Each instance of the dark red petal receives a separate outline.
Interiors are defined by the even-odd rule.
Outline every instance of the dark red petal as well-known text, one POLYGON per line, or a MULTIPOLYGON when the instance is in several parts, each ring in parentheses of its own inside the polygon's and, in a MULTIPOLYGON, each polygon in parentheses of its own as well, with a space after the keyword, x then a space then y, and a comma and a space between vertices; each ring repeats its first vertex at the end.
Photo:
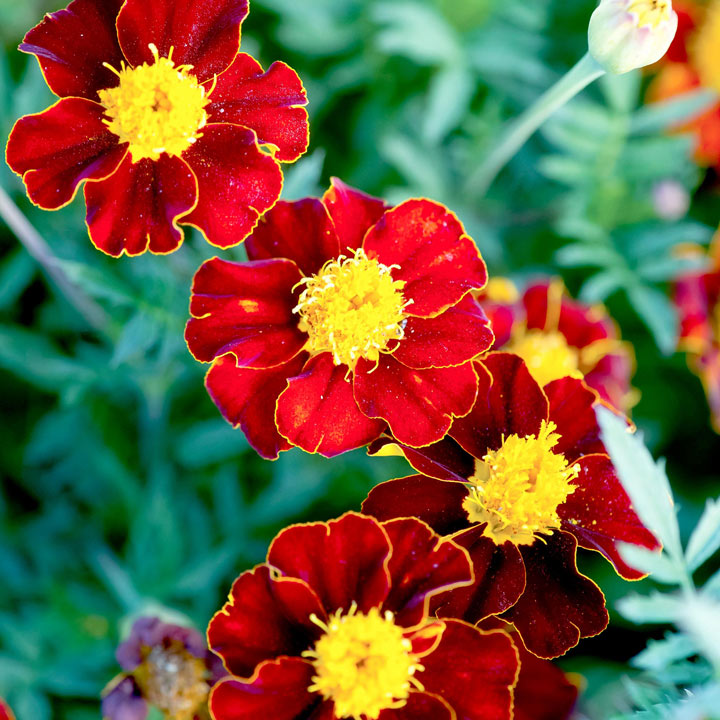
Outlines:
POLYGON ((205 384, 210 396, 228 422, 241 428, 253 448, 265 459, 276 459, 280 452, 288 450, 293 446, 278 433, 275 423, 275 411, 278 396, 286 389, 289 378, 300 372, 306 359, 306 355, 300 354, 287 363, 270 369, 255 369, 237 368, 234 356, 230 355, 217 359, 213 364, 206 377, 205 384))
POLYGON ((336 178, 332 178, 330 187, 321 200, 326 207, 335 226, 339 242, 340 252, 345 255, 348 250, 353 251, 361 246, 366 233, 383 215, 387 208, 383 201, 368 195, 352 188, 336 178))
POLYGON ((605 629, 608 623, 608 614, 605 608, 605 599, 599 588, 589 579, 578 572, 576 564, 577 541, 572 535, 557 530, 552 536, 537 540, 532 546, 520 546, 525 564, 527 581, 525 591, 515 605, 503 615, 503 619, 516 626, 527 649, 539 657, 550 658, 559 656, 576 646, 581 638, 597 635, 605 629))
POLYGON ((564 529, 574 535, 581 547, 599 551, 614 565, 620 575, 627 579, 640 579, 644 574, 631 568, 621 559, 616 546, 617 540, 651 549, 660 547, 655 538, 644 526, 632 508, 631 502, 615 473, 612 463, 607 455, 590 455, 579 458, 580 474, 575 484, 577 488, 557 511, 564 522, 564 529))
POLYGON ((393 354, 396 359, 411 368, 447 367, 461 365, 489 349, 493 342, 494 337, 489 327, 489 322, 475 299, 468 295, 458 303, 434 318, 423 318, 409 317, 405 326, 404 337, 393 354))
POLYGON ((444 698, 456 711, 458 720, 512 720, 512 689, 516 682, 518 673, 518 654, 508 635, 501 631, 484 632, 459 620, 445 620, 446 626, 437 649, 421 660, 425 670, 418 674, 418 679, 428 691, 444 698))
POLYGON ((513 329, 517 321, 517 309, 511 305, 503 305, 491 302, 481 297, 480 304, 490 321, 495 338, 494 349, 498 350, 502 349, 504 345, 510 341, 513 329))
POLYGON ((268 555, 268 563, 279 570, 283 575, 303 579, 318 596, 327 612, 332 613, 340 609, 347 611, 354 601, 362 613, 373 607, 380 607, 388 594, 390 579, 386 567, 392 548, 387 535, 377 520, 350 512, 340 519, 328 522, 293 526, 282 531, 271 544, 268 555))
POLYGON ((130 256, 140 255, 149 249, 152 253, 163 254, 176 250, 183 241, 184 234, 175 222, 194 208, 197 196, 197 185, 194 175, 182 159, 164 154, 156 161, 145 159, 133 164, 129 153, 114 174, 104 180, 87 184, 84 191, 87 207, 87 222, 91 240, 97 248, 116 258, 124 253, 130 256))
POLYGON ((413 448, 406 446, 398 445, 408 461, 414 469, 425 475, 442 480, 452 480, 464 482, 475 473, 475 459, 458 445, 451 437, 447 436, 438 442, 421 448, 413 448))
POLYGON ((289 385, 279 398, 276 415, 278 431, 293 444, 310 453, 318 452, 328 458, 350 450, 365 446, 380 435, 385 428, 385 423, 380 420, 370 419, 360 411, 354 397, 350 380, 345 380, 349 369, 343 365, 335 366, 331 353, 324 353, 310 359, 300 374, 290 379, 289 385))
POLYGON ((199 189, 198 206, 182 222, 198 227, 211 244, 224 248, 239 244, 250 234, 257 223, 259 216, 275 204, 282 189, 282 172, 277 162, 269 155, 262 152, 256 143, 254 133, 242 127, 226 124, 211 124, 203 128, 201 137, 182 155, 197 177, 199 189))
POLYGON ((390 578, 390 592, 383 606, 395 613, 397 623, 407 627, 419 625, 428 615, 430 598, 440 596, 454 588, 469 585, 474 578, 468 554, 449 539, 442 539, 426 524, 413 517, 405 517, 382 523, 393 548, 388 567, 390 578))
POLYGON ((432 609, 441 617, 459 617, 475 623, 489 616, 505 611, 516 602, 525 588, 525 572, 523 560, 516 546, 509 542, 497 546, 490 538, 482 536, 483 526, 476 526, 453 537, 454 541, 469 552, 476 580, 472 586, 455 590, 434 600, 432 609))
POLYGON ((291 162, 298 159, 307 149, 309 140, 308 115, 303 106, 307 104, 307 96, 301 81, 296 72, 284 63, 275 61, 265 73, 260 64, 249 55, 240 52, 229 68, 219 75, 213 90, 213 81, 208 81, 208 90, 212 89, 208 108, 209 122, 237 124, 254 130, 261 144, 272 144, 278 148, 274 158, 283 162, 291 162))
POLYGON ((449 429, 453 418, 468 413, 476 399, 478 379, 471 362, 457 367, 418 370, 410 369, 389 355, 381 355, 377 365, 363 359, 358 362, 354 376, 354 392, 359 408, 369 417, 382 418, 388 422, 395 438, 402 443, 415 447, 427 445, 441 439, 449 429))
POLYGON ((172 47, 172 60, 178 65, 193 65, 192 73, 202 82, 225 70, 237 55, 240 44, 240 26, 248 13, 248 0, 131 0, 127 0, 117 18, 117 27, 120 46, 131 65, 151 64, 155 61, 149 44, 155 45, 161 57, 168 57, 172 47))
POLYGON ((275 258, 287 258, 294 261, 304 276, 311 276, 317 273, 327 261, 336 258, 339 254, 339 244, 333 224, 324 205, 317 199, 309 198, 294 202, 280 201, 261 218, 256 228, 248 238, 245 246, 250 260, 261 260, 275 258))
POLYGON ((468 492, 464 485, 458 482, 438 480, 421 475, 415 475, 409 477, 391 480, 375 485, 362 505, 362 512, 384 521, 399 517, 418 517, 440 534, 449 535, 468 526, 467 514, 461 506, 468 492))
POLYGON ((457 716, 447 702, 441 697, 424 692, 412 691, 405 705, 401 708, 384 710, 378 715, 378 720, 457 720, 457 716))
POLYGON ((26 116, 17 121, 9 137, 6 152, 7 163, 15 173, 22 176, 32 202, 45 209, 56 210, 72 201, 79 185, 85 180, 99 180, 112 174, 119 166, 127 151, 127 144, 118 145, 118 139, 103 122, 104 109, 97 103, 81 98, 65 98, 40 114, 26 116))
POLYGON ((260 718, 272 718, 272 720, 304 720, 310 717, 312 710, 323 702, 320 694, 308 692, 315 672, 312 664, 299 658, 284 657, 274 661, 262 664, 254 677, 246 682, 233 679, 222 680, 212 691, 209 704, 214 720, 256 720, 260 718))
POLYGON ((466 451, 478 458, 484 457, 488 451, 497 449, 503 444, 503 438, 514 433, 520 437, 538 434, 542 421, 548 418, 548 402, 541 388, 532 377, 521 358, 513 354, 497 353, 489 356, 475 367, 484 367, 487 372, 479 372, 480 383, 477 401, 469 415, 454 422, 450 434, 466 451))
POLYGON ((483 288, 487 281, 486 267, 472 239, 467 236, 462 225, 455 215, 442 205, 426 200, 410 200, 385 213, 364 239, 363 246, 369 257, 374 257, 387 266, 400 265, 399 269, 393 269, 393 279, 407 282, 403 290, 404 298, 414 300, 406 309, 407 314, 420 317, 431 317, 454 305, 471 290, 483 288))
POLYGON ((9 707, 1 698, 0 701, 0 720, 14 720, 14 716, 11 709, 9 707))
POLYGON ((73 0, 67 8, 47 15, 39 24, 27 33, 19 49, 24 52, 36 55, 45 78, 51 90, 60 97, 75 96, 97 101, 97 90, 117 86, 119 77, 106 67, 105 62, 119 71, 123 58, 118 42, 114 23, 124 0, 73 0))
POLYGON ((318 599, 306 584, 294 579, 273 579, 268 566, 261 566, 242 574, 233 585, 229 601, 212 619, 208 628, 208 643, 210 648, 222 658, 228 671, 234 675, 242 677, 251 677, 259 663, 285 655, 298 656, 313 645, 320 630, 309 619, 310 613, 325 615, 318 599), (282 593, 278 593, 278 588, 282 588, 282 593))
POLYGON ((229 352, 234 353, 239 367, 269 368, 287 362, 301 351, 307 340, 307 335, 297 328, 297 316, 292 313, 296 300, 292 289, 301 279, 297 266, 290 261, 282 259, 240 263, 227 261, 216 257, 205 262, 196 273, 193 282, 190 310, 192 317, 187 324, 185 336, 190 351, 197 360, 205 363, 229 352))

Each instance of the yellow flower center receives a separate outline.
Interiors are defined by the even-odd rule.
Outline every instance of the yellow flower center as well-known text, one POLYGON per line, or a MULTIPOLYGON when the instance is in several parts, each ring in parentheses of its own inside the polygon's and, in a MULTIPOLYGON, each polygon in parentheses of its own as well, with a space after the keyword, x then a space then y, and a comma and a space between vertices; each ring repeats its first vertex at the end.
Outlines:
POLYGON ((423 689, 413 675, 423 668, 413 654, 410 640, 404 637, 404 630, 395 624, 392 613, 388 611, 383 615, 374 607, 367 614, 357 613, 357 607, 354 603, 346 615, 339 611, 332 616, 327 625, 312 615, 312 620, 324 630, 324 634, 317 642, 314 649, 302 654, 312 659, 316 672, 310 691, 319 693, 327 700, 334 701, 336 717, 357 720, 376 720, 383 710, 404 707, 412 687, 423 689))
POLYGON ((469 479, 470 489, 463 505, 471 522, 488 523, 483 534, 499 544, 509 541, 517 545, 532 545, 539 535, 547 535, 560 528, 561 522, 556 509, 576 490, 572 483, 579 475, 579 465, 569 466, 564 454, 552 452, 561 436, 555 433, 556 425, 552 422, 543 421, 538 435, 521 438, 514 434, 504 439, 502 446, 496 451, 489 451, 481 461, 476 461, 475 474, 469 479))
POLYGON ((158 160, 162 153, 178 157, 200 137, 200 131, 207 122, 206 107, 209 101, 205 89, 190 72, 192 66, 176 66, 172 60, 172 49, 169 57, 159 57, 157 48, 151 43, 150 47, 155 59, 154 64, 145 64, 132 68, 123 65, 119 71, 109 66, 119 77, 119 83, 116 87, 99 91, 100 100, 106 111, 106 124, 122 143, 128 143, 133 163, 146 159, 158 160))
POLYGON ((720 2, 716 0, 707 7, 704 20, 695 37, 693 46, 691 47, 694 63, 703 85, 710 88, 720 91, 720 2))
POLYGON ((298 285, 305 285, 294 312, 300 315, 299 328, 308 334, 309 351, 313 354, 331 352, 336 365, 343 364, 353 368, 360 357, 377 363, 380 353, 393 351, 389 344, 403 338, 406 321, 404 310, 412 301, 405 301, 402 292, 405 282, 393 280, 391 268, 367 257, 363 249, 357 249, 352 257, 341 256, 327 263, 316 275, 303 278, 298 285))
POLYGON ((569 346, 564 335, 558 331, 548 331, 536 329, 530 329, 515 337, 507 346, 507 350, 520 356, 525 362, 534 379, 542 386, 557 379, 568 376, 582 379, 583 375, 579 369, 580 363, 580 356, 577 349, 569 346))
POLYGON ((638 22, 638 27, 650 26, 656 28, 661 22, 671 19, 672 5, 669 0, 635 0, 628 6, 628 12, 637 16, 638 22))
POLYGON ((494 277, 489 279, 483 294, 489 301, 498 303, 509 304, 517 302, 519 298, 519 293, 516 286, 510 279, 503 277, 494 277))

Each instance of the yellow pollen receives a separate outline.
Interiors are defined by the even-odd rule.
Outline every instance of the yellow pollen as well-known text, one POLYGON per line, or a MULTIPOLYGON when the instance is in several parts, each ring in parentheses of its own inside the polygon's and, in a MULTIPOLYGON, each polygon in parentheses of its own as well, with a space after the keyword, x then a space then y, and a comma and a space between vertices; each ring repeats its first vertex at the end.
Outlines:
POLYGON ((519 299, 519 291, 513 282, 507 278, 498 276, 490 278, 482 294, 491 302, 510 304, 517 302, 519 299))
POLYGON ((638 22, 638 27, 650 26, 655 29, 661 22, 671 19, 672 5, 669 0, 635 0, 628 6, 628 12, 637 16, 638 22))
POLYGON ((691 51, 693 58, 693 63, 697 70, 703 85, 720 92, 720 0, 715 0, 708 5, 703 22, 698 31, 691 47, 691 51))
POLYGON ((201 136, 200 131, 207 122, 206 107, 209 101, 205 89, 190 72, 192 66, 176 66, 172 60, 172 48, 168 57, 159 57, 157 48, 151 44, 150 48, 154 56, 154 64, 145 64, 132 68, 122 65, 119 71, 109 66, 119 77, 119 83, 116 87, 99 91, 99 98, 105 109, 107 127, 119 138, 120 143, 128 143, 133 163, 146 159, 158 160, 162 152, 172 156, 179 156, 201 136))
POLYGON ((389 353, 395 349, 393 341, 403 340, 406 321, 404 310, 412 301, 405 301, 402 292, 405 282, 394 280, 390 271, 396 266, 389 267, 367 257, 363 249, 357 249, 352 257, 341 256, 329 262, 314 276, 304 277, 298 285, 304 287, 294 312, 300 314, 299 328, 309 336, 308 349, 312 354, 331 352, 336 365, 346 365, 353 370, 360 357, 376 363, 381 353, 389 353))
POLYGON ((326 624, 313 615, 312 620, 325 631, 312 650, 304 652, 303 656, 311 658, 316 671, 310 691, 319 693, 327 700, 334 701, 336 717, 357 720, 376 720, 383 710, 404 707, 412 687, 422 691, 422 687, 413 675, 423 669, 412 651, 412 644, 404 635, 404 629, 395 624, 392 612, 380 613, 379 608, 371 608, 367 614, 357 613, 357 607, 354 602, 347 614, 337 611, 326 624))
POLYGON ((542 386, 557 379, 568 376, 581 379, 583 375, 579 368, 580 364, 580 356, 577 349, 569 346, 564 335, 558 331, 548 331, 536 329, 531 329, 521 333, 514 337, 507 347, 507 351, 517 354, 523 359, 534 379, 542 386))
POLYGON ((499 544, 509 541, 517 545, 532 545, 540 535, 549 535, 562 525, 556 509, 576 490, 572 482, 577 479, 580 469, 578 465, 569 466, 564 455, 553 451, 560 438, 553 422, 543 421, 538 435, 521 438, 514 434, 504 439, 502 446, 496 451, 490 451, 480 460, 476 461, 475 474, 469 479, 470 489, 463 505, 471 522, 488 523, 483 534, 499 544))

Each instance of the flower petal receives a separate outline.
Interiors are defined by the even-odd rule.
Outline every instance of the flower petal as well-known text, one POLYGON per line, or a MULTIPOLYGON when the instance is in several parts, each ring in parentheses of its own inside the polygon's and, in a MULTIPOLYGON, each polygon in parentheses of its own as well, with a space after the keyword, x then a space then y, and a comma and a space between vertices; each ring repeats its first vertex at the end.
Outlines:
POLYGON ((442 438, 451 426, 453 417, 463 416, 469 412, 476 398, 478 379, 471 362, 456 367, 418 370, 410 369, 389 355, 383 354, 376 365, 362 358, 358 363, 354 375, 354 393, 359 407, 368 417, 381 418, 387 421, 395 438, 401 443, 416 447, 430 444, 442 438))
POLYGON ((403 445, 397 445, 413 468, 418 472, 433 478, 457 481, 463 483, 475 472, 475 459, 458 445, 451 437, 445 436, 442 440, 427 446, 415 448, 403 445))
POLYGON ((456 588, 470 585, 474 579, 468 554, 449 539, 442 539, 426 524, 413 517, 405 517, 384 522, 383 526, 391 542, 392 552, 388 565, 390 580, 390 592, 383 606, 395 614, 397 623, 406 627, 418 626, 428 615, 430 599, 456 588))
POLYGON ((503 615, 503 619, 515 625, 527 649, 538 657, 551 658, 561 655, 577 645, 581 638, 597 635, 607 627, 608 617, 603 594, 591 580, 578 572, 576 561, 577 540, 571 535, 561 531, 557 531, 544 542, 536 541, 533 545, 520 547, 526 570, 527 582, 525 591, 515 605, 503 615))
POLYGON ((271 718, 275 720, 295 720, 316 718, 312 711, 323 703, 322 698, 319 694, 309 692, 314 672, 312 664, 303 659, 291 657, 283 657, 275 661, 266 662, 259 666, 255 675, 249 680, 244 682, 236 679, 227 679, 216 685, 211 694, 209 703, 212 716, 216 720, 256 720, 260 718, 271 718))
POLYGON ((303 579, 318 596, 328 614, 341 609, 346 612, 355 601, 360 612, 367 612, 370 608, 381 606, 389 591, 390 578, 386 567, 392 548, 387 535, 377 520, 354 513, 348 513, 339 519, 328 522, 292 526, 284 530, 273 540, 268 553, 268 563, 279 570, 284 576, 303 579))
POLYGON ((446 626, 437 649, 422 660, 424 670, 418 674, 418 679, 428 691, 444 698, 453 708, 461 720, 512 720, 513 689, 518 675, 518 654, 508 635, 500 630, 485 632, 459 620, 445 620, 446 626))
POLYGON ((432 318, 409 317, 405 326, 404 337, 393 354, 394 358, 409 367, 417 369, 447 367, 454 367, 469 361, 490 348, 494 339, 488 320, 476 300, 468 295, 458 303, 436 317, 432 318))
POLYGON ((40 114, 26 116, 17 121, 10 135, 6 151, 6 159, 12 170, 22 177, 31 201, 42 208, 52 210, 61 208, 72 201, 80 184, 87 180, 99 180, 109 176, 118 168, 127 151, 127 145, 118 145, 118 139, 103 122, 104 109, 97 103, 81 98, 65 98, 40 114))
POLYGON ((461 505, 467 494, 466 486, 458 482, 439 480, 421 475, 414 475, 408 477, 386 481, 375 486, 362 505, 362 512, 384 521, 399 517, 416 517, 426 523, 436 532, 443 535, 450 535, 468 526, 467 515, 461 505))
POLYGON ((406 704, 399 708, 383 710, 378 716, 378 720, 457 720, 457 715, 446 701, 441 697, 425 692, 411 691, 406 704))
POLYGON ((276 161, 258 148, 253 131, 241 127, 227 124, 210 124, 203 128, 202 135, 183 155, 198 179, 199 195, 197 208, 182 221, 197 227, 206 237, 211 244, 224 248, 239 244, 246 238, 257 224, 259 216, 275 204, 282 190, 282 172, 276 161))
POLYGON ((145 159, 133 164, 129 153, 115 172, 109 178, 85 185, 85 197, 87 205, 87 222, 92 243, 100 250, 116 258, 125 253, 129 256, 140 255, 149 249, 152 253, 163 254, 176 250, 183 241, 184 233, 176 224, 176 220, 193 209, 197 196, 197 185, 194 175, 182 159, 164 154, 156 161, 145 159))
POLYGON ((633 580, 641 578, 644 574, 629 567, 621 558, 616 546, 617 541, 629 543, 650 549, 658 549, 659 545, 655 538, 644 526, 633 509, 629 498, 616 475, 610 458, 605 455, 589 455, 580 458, 576 463, 581 467, 575 490, 557 511, 564 522, 563 529, 575 535, 581 547, 600 552, 614 565, 620 575, 626 579, 633 580))
POLYGON ((393 279, 407 282, 403 291, 404 298, 414 300, 406 309, 407 314, 418 317, 433 317, 460 301, 470 290, 483 288, 487 281, 486 267, 474 242, 469 238, 458 218, 442 205, 426 200, 410 200, 386 212, 363 240, 363 246, 369 257, 374 257, 387 266, 399 265, 399 269, 393 269, 393 279))
POLYGON ((238 677, 251 677, 260 663, 284 655, 297 656, 314 645, 320 630, 309 618, 313 612, 324 618, 324 611, 317 597, 305 583, 297 579, 273 578, 269 567, 262 565, 239 576, 233 585, 228 603, 213 617, 208 628, 208 643, 210 648, 222 658, 228 671, 238 677))
POLYGON ((327 261, 336 258, 339 253, 339 242, 332 222, 324 205, 317 199, 308 198, 294 202, 278 201, 274 207, 262 216, 257 226, 246 242, 245 246, 250 260, 262 260, 276 258, 287 258, 294 261, 304 276, 310 276, 318 272, 327 261))
POLYGON ((309 141, 308 116, 303 106, 307 104, 307 95, 300 79, 295 71, 282 62, 275 62, 264 73, 260 64, 248 54, 239 53, 229 68, 219 75, 213 89, 211 80, 208 89, 212 89, 208 108, 209 122, 237 124, 254 130, 260 144, 271 144, 278 148, 274 158, 283 162, 296 161, 307 149, 309 141))
POLYGON ((353 395, 351 382, 346 379, 347 367, 343 365, 335 366, 330 352, 310 358, 301 374, 290 379, 289 386, 281 395, 278 401, 276 417, 279 432, 293 444, 310 453, 318 452, 328 458, 368 444, 383 432, 386 424, 380 420, 370 419, 360 411, 353 395))
MULTIPOLYGON (((125 676, 103 697, 101 709, 103 718, 107 720, 145 720, 149 712, 149 708, 141 690, 132 676, 125 676)), ((3 704, 0 700, 0 720, 13 720, 13 715, 4 715, 3 710, 3 704)))
POLYGON ((468 415, 455 421, 449 434, 466 450, 477 458, 483 458, 489 450, 501 447, 504 438, 513 433, 521 437, 538 434, 542 421, 548 418, 548 402, 541 388, 532 377, 524 363, 518 356, 504 353, 493 353, 475 366, 479 369, 484 368, 485 372, 479 372, 480 384, 477 401, 468 415))
POLYGON ((335 226, 341 254, 345 254, 360 247, 367 232, 383 215, 387 208, 384 201, 361 192, 347 185, 337 178, 332 177, 331 182, 331 187, 324 195, 322 200, 335 226))
POLYGON ((151 64, 155 61, 149 44, 155 45, 161 57, 168 57, 172 48, 172 60, 178 65, 191 65, 195 76, 202 82, 224 71, 237 55, 240 45, 240 27, 248 12, 248 0, 131 0, 127 1, 118 15, 117 28, 120 46, 131 65, 151 64))
POLYGON ((301 278, 298 268, 293 262, 281 259, 240 263, 226 261, 216 257, 205 262, 196 273, 193 282, 190 310, 192 317, 187 324, 185 337, 193 357, 202 362, 208 362, 227 353, 234 353, 239 367, 270 368, 287 362, 299 353, 307 341, 307 335, 298 329, 297 316, 292 313, 295 302, 293 288, 301 278))
POLYGON ((288 379, 301 371, 307 356, 300 354, 285 364, 269 369, 259 369, 237 368, 234 356, 228 355, 216 360, 208 372, 205 382, 210 397, 228 422, 242 429, 251 445, 264 459, 276 459, 280 452, 288 450, 292 447, 277 431, 275 424, 275 410, 278 396, 287 388, 288 379))

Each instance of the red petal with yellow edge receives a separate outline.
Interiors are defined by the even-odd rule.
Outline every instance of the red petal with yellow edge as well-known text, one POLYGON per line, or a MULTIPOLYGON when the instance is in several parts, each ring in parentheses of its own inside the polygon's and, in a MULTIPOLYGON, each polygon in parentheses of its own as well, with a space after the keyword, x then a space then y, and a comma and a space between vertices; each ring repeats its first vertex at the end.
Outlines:
POLYGON ((602 357, 591 371, 587 372, 584 379, 588 386, 597 392, 600 398, 622 412, 627 411, 632 404, 633 396, 630 380, 633 373, 633 361, 630 352, 620 351, 616 353, 610 353, 602 357))
POLYGON ((475 575, 475 583, 467 588, 461 588, 439 597, 433 603, 433 609, 440 617, 460 617, 473 623, 506 610, 516 603, 525 588, 526 577, 523 560, 516 546, 509 542, 497 546, 490 538, 482 536, 483 526, 475 526, 453 537, 455 542, 469 552, 475 575))
POLYGON ((450 434, 465 450, 477 458, 483 458, 489 451, 502 447, 504 437, 515 434, 521 437, 538 434, 542 421, 548 418, 548 401, 540 387, 531 375, 522 359, 515 355, 497 352, 475 365, 488 371, 479 373, 479 388, 477 401, 468 415, 455 421, 450 434))
POLYGON ((620 575, 626 579, 633 580, 641 578, 643 574, 629 567, 621 558, 616 546, 618 540, 650 549, 660 548, 657 540, 644 526, 632 508, 631 502, 615 473, 612 463, 606 455, 589 455, 580 458, 577 463, 580 467, 580 474, 575 483, 576 489, 557 510, 564 523, 563 529, 573 534, 581 547, 601 552, 615 567, 620 575))
POLYGON ((224 248, 239 244, 251 233, 257 223, 259 216, 275 204, 282 189, 282 173, 278 164, 272 157, 259 149, 253 132, 242 127, 226 124, 210 124, 203 128, 201 137, 182 155, 197 177, 199 188, 198 207, 182 221, 200 229, 211 244, 224 248))
POLYGON ((441 697, 425 692, 411 691, 409 697, 405 705, 400 708, 383 710, 378 716, 378 720, 457 720, 457 716, 448 703, 441 697))
POLYGON ((576 646, 581 638, 597 635, 606 628, 609 620, 602 592, 592 581, 578 572, 576 564, 577 541, 572 535, 557 530, 553 535, 536 541, 533 545, 520 547, 525 564, 527 580, 525 591, 515 605, 503 615, 503 619, 515 625, 527 649, 538 657, 551 658, 559 656, 576 646))
POLYGON ((172 60, 178 65, 192 65, 192 72, 201 82, 209 79, 228 68, 237 54, 240 46, 240 27, 248 12, 248 0, 132 0, 127 1, 118 15, 117 28, 120 46, 131 65, 151 64, 155 61, 149 44, 156 46, 161 57, 168 57, 172 48, 172 60))
POLYGON ((438 480, 421 475, 415 475, 404 478, 391 480, 375 485, 362 505, 362 512, 384 521, 399 517, 416 517, 423 521, 439 534, 449 535, 468 527, 467 515, 461 506, 468 492, 464 485, 458 482, 438 480))
POLYGON ((466 296, 460 302, 434 318, 423 318, 409 317, 405 326, 404 337, 393 354, 394 358, 409 367, 417 369, 458 366, 474 358, 491 347, 494 339, 488 320, 476 300, 470 296, 466 296))
POLYGON ((7 704, 0 698, 0 720, 14 720, 14 716, 11 710, 7 704))
POLYGON ((384 422, 369 418, 360 411, 354 399, 351 382, 345 379, 348 369, 345 365, 335 366, 329 352, 310 358, 301 373, 290 380, 288 388, 283 392, 278 401, 276 417, 278 431, 293 444, 308 452, 318 452, 328 458, 350 450, 365 446, 380 435, 386 427, 384 422))
POLYGON ((116 258, 125 253, 130 256, 140 255, 149 249, 153 253, 168 253, 177 249, 183 241, 184 232, 175 225, 177 219, 191 211, 196 202, 197 187, 194 175, 182 159, 164 154, 156 161, 145 159, 133 164, 129 153, 114 174, 104 180, 87 184, 84 191, 87 207, 87 222, 92 242, 97 248, 116 258))
POLYGON ((324 205, 317 199, 309 198, 294 202, 280 201, 261 218, 257 226, 246 242, 245 247, 250 260, 262 260, 276 258, 287 258, 294 261, 304 276, 311 276, 317 273, 326 262, 337 257, 339 253, 339 244, 333 224, 324 205))
POLYGON ((124 0, 73 0, 67 8, 48 15, 35 27, 27 33, 19 50, 36 55, 45 78, 51 90, 60 97, 79 97, 98 100, 97 90, 115 87, 118 83, 118 76, 106 67, 104 62, 118 70, 124 58, 118 43, 115 22, 124 0))
MULTIPOLYGON (((313 684, 314 668, 312 664, 302 659, 293 657, 283 657, 275 661, 266 662, 259 666, 255 675, 247 681, 228 679, 221 681, 212 691, 209 704, 212 715, 215 720, 256 720, 260 718, 272 718, 272 720, 309 720, 321 717, 314 714, 313 710, 317 710, 324 702, 319 694, 309 692, 308 688, 313 684)), ((323 714, 323 720, 331 720, 333 714, 323 714)))
POLYGON ((702 352, 720 338, 716 338, 713 326, 713 315, 715 306, 720 302, 720 271, 711 273, 688 273, 678 279, 675 286, 674 301, 679 310, 681 323, 680 334, 680 343, 683 349, 696 352, 702 352))
POLYGON ((390 589, 390 578, 385 566, 393 550, 388 537, 377 520, 354 513, 348 513, 339 519, 328 522, 293 526, 284 530, 273 540, 268 553, 268 564, 278 569, 283 575, 300 579, 307 583, 319 598, 328 614, 341 610, 348 611, 354 602, 360 612, 367 612, 373 607, 381 607, 390 589))
POLYGON ((321 200, 326 207, 335 226, 341 254, 347 254, 348 250, 353 251, 361 246, 367 232, 383 215, 387 209, 384 201, 361 192, 352 188, 336 178, 332 178, 330 187, 321 200))
POLYGON ((9 137, 6 152, 7 163, 15 173, 22 176, 31 201, 44 209, 53 210, 62 207, 72 201, 80 184, 87 180, 99 180, 112 174, 119 166, 127 151, 127 145, 118 145, 118 139, 103 122, 104 109, 97 103, 81 98, 65 98, 40 114, 26 116, 17 121, 9 137))
POLYGON ((442 480, 450 480, 464 482, 475 473, 475 459, 458 445, 451 437, 447 436, 438 442, 421 448, 412 448, 408 446, 398 445, 413 468, 424 475, 442 480))
POLYGON ((383 607, 392 611, 398 624, 407 627, 419 625, 427 616, 431 597, 441 595, 454 588, 470 584, 474 578, 468 554, 448 539, 442 539, 426 524, 413 517, 404 517, 383 523, 384 528, 390 539, 392 551, 388 565, 390 580, 390 592, 383 607))
POLYGON ((288 362, 301 351, 307 340, 307 335, 297 328, 297 317, 292 311, 295 304, 293 289, 301 277, 297 267, 293 262, 283 259, 239 263, 213 258, 203 264, 194 277, 190 307, 192 317, 187 324, 185 336, 190 351, 197 360, 205 363, 230 352, 234 354, 240 367, 269 368, 288 362))
POLYGON ((317 597, 306 584, 299 580, 273 579, 268 566, 261 566, 253 570, 243 573, 233 584, 229 601, 212 619, 208 628, 208 643, 210 648, 222 658, 228 671, 238 677, 251 677, 260 663, 284 655, 300 656, 302 652, 312 647, 320 632, 319 627, 308 618, 312 612, 323 618, 325 614, 317 597))
POLYGON ((427 691, 441 696, 453 707, 459 720, 512 720, 513 690, 518 674, 518 657, 515 647, 507 634, 500 631, 483 632, 459 620, 445 620, 446 626, 439 645, 435 651, 422 659, 424 670, 416 676, 427 691))
POLYGON ((280 452, 288 450, 293 446, 277 432, 275 424, 275 409, 278 396, 287 388, 288 378, 300 372, 306 359, 306 355, 298 355, 286 364, 269 369, 249 369, 236 367, 234 356, 228 355, 216 360, 207 374, 205 382, 209 395, 224 417, 235 426, 240 426, 252 447, 265 459, 276 459, 280 452))
POLYGON ((403 292, 405 299, 414 301, 404 310, 409 316, 432 317, 460 301, 470 290, 483 288, 487 280, 486 267, 472 239, 468 237, 457 217, 442 205, 426 200, 410 200, 385 213, 367 235, 363 243, 367 255, 388 266, 399 265, 392 273, 394 279, 406 282, 403 292))
POLYGON ((453 416, 460 416, 468 413, 476 398, 478 380, 471 362, 457 367, 417 370, 411 369, 395 360, 391 355, 381 355, 377 365, 363 359, 358 362, 354 376, 354 393, 359 407, 367 416, 386 420, 390 426, 392 433, 401 443, 416 447, 436 442, 445 435, 451 425, 453 416))
POLYGON ((296 160, 307 150, 309 140, 308 115, 303 106, 307 104, 307 96, 299 77, 295 71, 282 62, 274 62, 265 73, 260 64, 249 55, 240 52, 229 68, 219 75, 213 89, 213 80, 208 81, 207 88, 212 91, 208 108, 209 122, 237 124, 254 130, 261 144, 269 143, 277 147, 275 158, 280 161, 289 162, 296 160))

